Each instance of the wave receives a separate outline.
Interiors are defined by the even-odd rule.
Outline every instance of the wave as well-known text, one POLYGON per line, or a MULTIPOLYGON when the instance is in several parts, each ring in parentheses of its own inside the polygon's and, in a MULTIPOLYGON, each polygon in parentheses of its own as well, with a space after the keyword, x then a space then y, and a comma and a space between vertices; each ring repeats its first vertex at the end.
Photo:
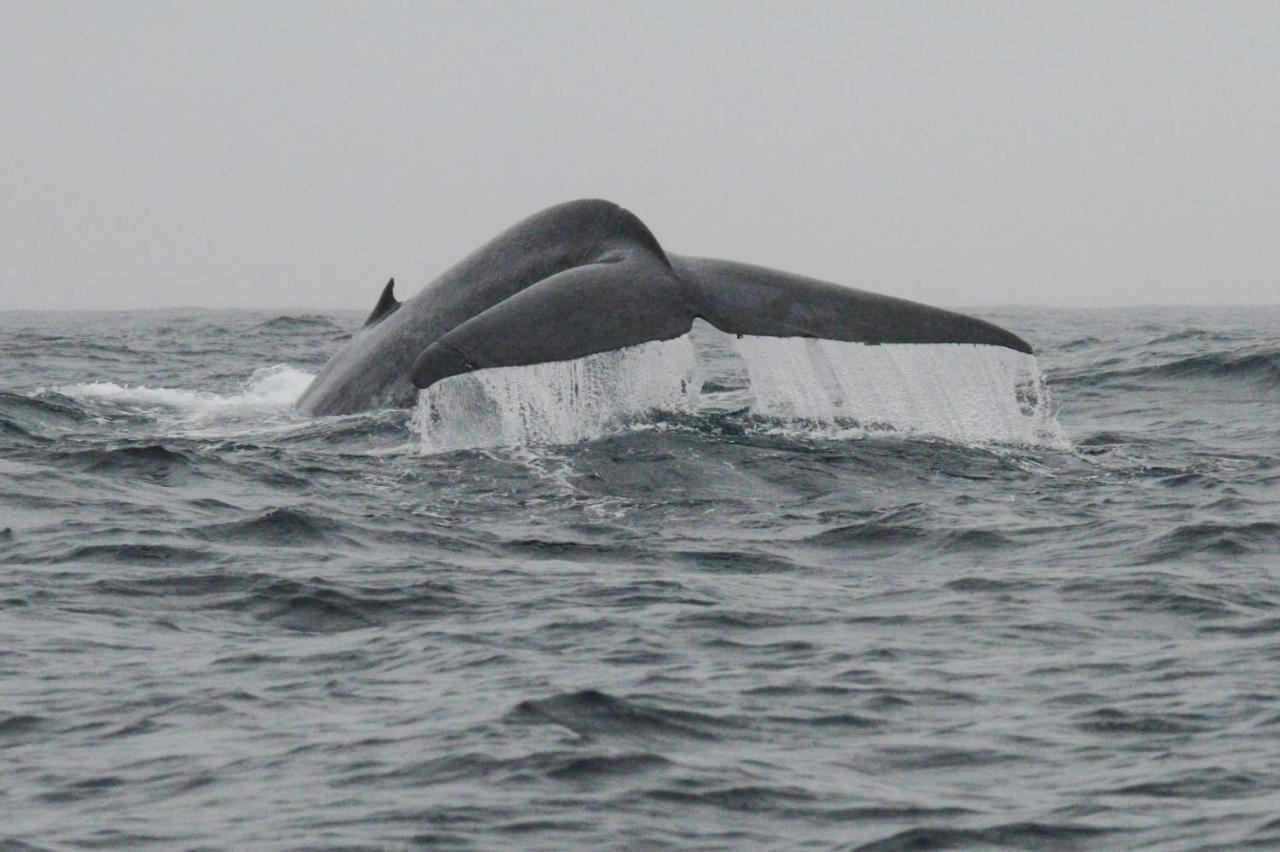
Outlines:
POLYGON ((1133 712, 1113 707, 1104 707, 1078 714, 1074 722, 1075 727, 1083 731, 1117 737, 1133 736, 1144 737, 1176 736, 1208 731, 1214 728, 1214 718, 1209 714, 1184 712, 1154 713, 1133 712))
POLYGON ((140 565, 154 565, 165 563, 187 566, 215 559, 217 555, 212 551, 161 544, 128 542, 117 544, 97 544, 78 546, 62 554, 36 559, 41 562, 78 564, 89 563, 118 563, 140 565))
POLYGON ((642 752, 581 757, 569 759, 562 765, 547 771, 547 776, 558 780, 595 783, 615 776, 632 777, 655 770, 662 770, 674 766, 673 762, 659 754, 642 752))
POLYGON ((1153 346, 1162 344, 1195 340, 1201 340, 1213 342, 1226 342, 1232 339, 1229 335, 1207 331, 1202 329, 1190 328, 1162 336, 1154 339, 1144 345, 1153 346))
POLYGON ((35 434, 8 418, 0 417, 0 440, 5 444, 37 445, 47 443, 52 440, 35 434))
POLYGON ((1280 387, 1280 350, 1251 353, 1217 353, 1189 358, 1135 372, 1141 375, 1149 375, 1154 378, 1181 380, 1189 379, 1198 380, 1206 379, 1244 381, 1263 384, 1267 387, 1280 387))
POLYGON ((1220 766, 1208 766, 1194 771, 1182 772, 1161 780, 1147 780, 1099 790, 1098 794, 1113 796, 1136 796, 1156 798, 1175 798, 1191 800, 1208 799, 1223 800, 1247 796, 1266 785, 1268 779, 1259 774, 1243 771, 1233 771, 1220 766))
POLYGON ((536 724, 556 724, 585 739, 613 737, 670 740, 718 740, 720 732, 728 723, 703 714, 655 707, 619 698, 597 690, 588 689, 576 692, 559 694, 545 699, 521 701, 512 714, 515 721, 536 724))
POLYGON ((31 714, 16 713, 0 716, 0 743, 7 745, 15 745, 20 741, 32 739, 51 726, 49 718, 31 714))
POLYGON ((50 393, 39 396, 29 396, 15 393, 0 391, 0 413, 16 418, 27 418, 56 425, 70 427, 87 419, 85 413, 60 394, 50 393))
POLYGON ((1081 386, 1121 385, 1128 388, 1137 388, 1146 383, 1185 383, 1230 382, 1269 389, 1280 388, 1280 350, 1268 349, 1260 351, 1231 351, 1203 354, 1147 366, 1099 371, 1096 364, 1092 370, 1078 371, 1074 375, 1054 376, 1055 384, 1081 386))
POLYGON ((1075 338, 1056 347, 1059 351, 1072 352, 1090 348, 1098 345, 1103 342, 1100 338, 1093 336, 1084 336, 1086 337, 1075 338))
POLYGON ((339 544, 353 544, 354 540, 346 533, 344 525, 319 514, 284 508, 273 508, 244 520, 210 525, 197 529, 194 534, 208 541, 240 545, 267 545, 275 547, 300 547, 339 544))
POLYGON ((1118 830, 1077 824, 1055 824, 1022 822, 1003 824, 981 829, 923 827, 908 829, 877 841, 857 846, 853 852, 907 852, 911 850, 925 850, 967 848, 1023 848, 1052 849, 1097 847, 1103 836, 1118 830))
POLYGON ((399 589, 389 593, 331 587, 318 581, 301 582, 281 579, 273 581, 225 603, 220 607, 245 610, 260 620, 291 631, 311 633, 333 633, 384 625, 389 621, 409 615, 420 617, 446 614, 451 611, 446 603, 429 594, 422 600, 411 599, 399 589))
MULTIPOLYGON (((82 403, 127 411, 169 415, 189 423, 253 417, 265 413, 278 413, 290 409, 315 376, 290 366, 281 364, 256 369, 242 385, 239 392, 226 394, 192 389, 121 385, 110 382, 93 382, 65 385, 53 388, 53 392, 82 403)), ((44 388, 37 392, 37 396, 51 393, 44 388)))
POLYGON ((696 806, 709 806, 717 809, 755 814, 763 812, 794 809, 798 806, 806 805, 816 801, 818 797, 813 793, 803 789, 769 785, 757 784, 706 790, 662 789, 649 791, 645 797, 657 802, 672 803, 683 807, 696 806))
POLYGON ((303 314, 301 315, 281 315, 259 323, 254 327, 261 330, 278 331, 317 329, 343 331, 342 327, 328 317, 316 314, 303 314))
POLYGON ((1061 586, 1060 592, 1069 598, 1089 601, 1094 606, 1100 601, 1120 611, 1137 615, 1148 614, 1168 615, 1211 622, 1249 612, 1258 606, 1258 601, 1227 584, 1196 583, 1164 572, 1145 572, 1125 577, 1085 578, 1073 580, 1061 586))
POLYGON ((53 436, 70 431, 87 419, 85 413, 74 405, 57 398, 44 399, 13 393, 0 391, 0 444, 35 446, 48 444, 56 440, 53 436))
MULTIPOLYGON (((302 580, 261 573, 234 574, 223 571, 204 573, 187 572, 100 580, 93 585, 104 596, 123 598, 177 597, 194 602, 205 609, 236 612, 290 631, 313 633, 335 633, 406 620, 428 619, 457 613, 468 606, 448 584, 430 581, 387 587, 331 582, 318 577, 302 580)), ((242 656, 217 659, 214 664, 235 669, 263 661, 260 654, 249 660, 242 656)))
POLYGON ((1210 522, 1200 522, 1181 525, 1150 542, 1139 560, 1142 565, 1187 557, 1195 554, 1206 554, 1218 557, 1237 557, 1245 554, 1274 552, 1280 544, 1280 523, 1268 521, 1235 524, 1210 522))
POLYGON ((74 451, 57 454, 53 460, 59 467, 85 473, 143 479, 169 485, 185 482, 194 472, 197 466, 192 457, 185 453, 157 445, 148 445, 74 451))

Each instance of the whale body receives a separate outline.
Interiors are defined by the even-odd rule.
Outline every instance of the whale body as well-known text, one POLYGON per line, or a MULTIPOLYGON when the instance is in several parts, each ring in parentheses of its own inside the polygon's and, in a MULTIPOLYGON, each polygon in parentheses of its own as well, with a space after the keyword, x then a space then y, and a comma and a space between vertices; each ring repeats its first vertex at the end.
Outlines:
POLYGON ((388 282, 367 321, 326 364, 297 402, 298 409, 312 415, 348 414, 378 408, 412 406, 418 391, 451 376, 487 368, 562 361, 687 334, 698 317, 727 333, 779 337, 808 337, 867 343, 962 343, 999 346, 1031 354, 1032 348, 1018 336, 988 322, 946 310, 753 265, 667 253, 637 216, 606 200, 578 200, 550 207, 512 226, 456 264, 403 303, 394 298, 394 279, 388 282))

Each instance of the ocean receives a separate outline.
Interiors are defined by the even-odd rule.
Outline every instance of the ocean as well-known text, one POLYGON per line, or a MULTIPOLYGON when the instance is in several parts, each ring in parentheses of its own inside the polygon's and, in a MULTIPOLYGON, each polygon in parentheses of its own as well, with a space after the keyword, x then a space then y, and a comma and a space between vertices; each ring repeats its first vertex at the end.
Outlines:
POLYGON ((998 309, 979 312, 1035 345, 1038 358, 931 346, 927 350, 698 337, 592 363, 479 374, 424 392, 415 409, 308 420, 290 405, 363 317, 354 313, 211 311, 0 313, 0 849, 392 849, 1213 849, 1280 848, 1280 307, 1250 308, 998 309))

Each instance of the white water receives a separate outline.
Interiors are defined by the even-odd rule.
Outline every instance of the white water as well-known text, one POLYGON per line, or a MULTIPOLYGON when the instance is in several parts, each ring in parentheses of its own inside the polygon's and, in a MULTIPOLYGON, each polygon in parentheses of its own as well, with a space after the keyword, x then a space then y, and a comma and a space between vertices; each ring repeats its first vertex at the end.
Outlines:
POLYGON ((274 365, 257 369, 242 384, 240 392, 224 394, 192 389, 121 385, 110 382, 94 382, 66 385, 53 388, 56 392, 76 399, 146 411, 184 424, 195 425, 218 421, 257 418, 289 411, 312 380, 313 375, 286 365, 274 365))
POLYGON ((484 370, 447 379, 422 392, 411 421, 425 454, 480 447, 575 443, 633 427, 666 413, 698 415, 744 407, 767 428, 841 437, 880 432, 908 433, 967 443, 1066 446, 1034 357, 1000 347, 963 344, 877 345, 794 338, 732 337, 699 322, 690 335, 562 362, 484 370), (730 390, 717 394, 702 394, 703 382, 730 390))
POLYGON ((815 339, 744 337, 735 342, 746 365, 754 398, 752 414, 827 428, 853 424, 862 430, 917 433, 962 443, 1059 444, 1065 441, 1051 409, 1035 357, 1002 347, 970 344, 893 344, 875 345, 815 339))
POLYGON ((446 379, 420 393, 410 427, 421 435, 424 454, 479 447, 566 444, 595 438, 626 425, 633 425, 653 411, 689 411, 695 407, 697 361, 688 335, 675 340, 649 343, 574 360, 519 367, 488 369, 446 379))

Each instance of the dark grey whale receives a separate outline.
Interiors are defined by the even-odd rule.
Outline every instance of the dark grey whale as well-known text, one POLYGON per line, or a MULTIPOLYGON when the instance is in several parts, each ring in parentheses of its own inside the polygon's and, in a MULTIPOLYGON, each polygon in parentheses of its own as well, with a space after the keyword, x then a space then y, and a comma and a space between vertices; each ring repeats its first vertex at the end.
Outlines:
POLYGON ((401 304, 393 296, 394 281, 388 282, 367 322, 327 363, 296 403, 301 412, 317 415, 347 414, 376 408, 412 406, 418 390, 450 376, 486 368, 561 361, 686 334, 697 317, 728 333, 780 337, 809 337, 869 343, 964 343, 1000 346, 1031 354, 1031 346, 1015 335, 987 322, 937 308, 747 264, 668 254, 636 215, 604 200, 578 200, 550 207, 505 230, 401 304))

